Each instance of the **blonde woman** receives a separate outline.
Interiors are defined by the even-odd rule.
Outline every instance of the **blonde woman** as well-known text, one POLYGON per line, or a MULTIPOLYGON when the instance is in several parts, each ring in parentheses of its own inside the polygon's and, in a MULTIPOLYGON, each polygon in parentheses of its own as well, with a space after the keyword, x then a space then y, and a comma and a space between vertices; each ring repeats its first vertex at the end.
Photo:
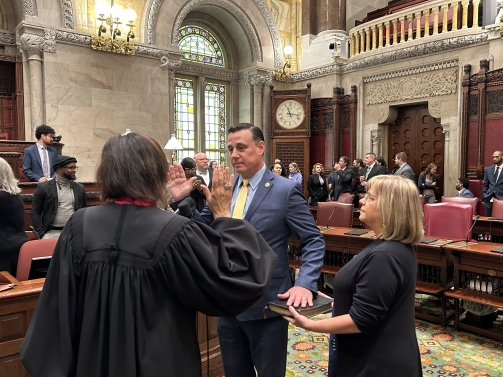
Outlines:
POLYGON ((324 175, 324 169, 322 163, 317 163, 313 166, 312 173, 308 179, 307 186, 310 196, 310 206, 317 206, 317 202, 325 202, 328 197, 328 186, 326 177, 324 175))
POLYGON ((7 271, 15 277, 20 247, 29 239, 24 230, 24 205, 20 195, 21 190, 18 186, 18 181, 14 176, 11 166, 2 158, 0 158, 0 271, 7 271))
POLYGON ((302 175, 299 170, 298 165, 296 162, 291 162, 289 165, 289 174, 288 178, 292 180, 297 181, 301 186, 302 184, 302 175))
POLYGON ((290 306, 293 318, 284 318, 295 325, 315 332, 330 333, 329 366, 328 376, 357 376, 361 377, 394 376, 420 377, 422 375, 420 358, 415 330, 414 300, 417 262, 413 245, 423 237, 422 207, 415 183, 410 179, 398 176, 381 175, 371 178, 366 185, 366 194, 362 202, 360 219, 375 232, 376 240, 364 249, 338 272, 334 279, 333 287, 335 291, 332 318, 316 321, 310 320, 300 315, 290 306))

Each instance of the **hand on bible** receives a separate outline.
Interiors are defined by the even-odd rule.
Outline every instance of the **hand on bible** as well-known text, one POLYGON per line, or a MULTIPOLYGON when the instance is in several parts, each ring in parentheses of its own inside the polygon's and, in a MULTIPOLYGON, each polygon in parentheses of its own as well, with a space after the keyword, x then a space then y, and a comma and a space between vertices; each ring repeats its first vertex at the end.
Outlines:
POLYGON ((184 171, 182 166, 175 163, 169 167, 168 179, 168 183, 171 194, 174 200, 177 201, 184 198, 189 195, 193 188, 193 184, 197 177, 192 177, 188 180, 186 179, 184 171))
POLYGON ((211 193, 207 186, 202 186, 203 192, 206 198, 208 204, 215 218, 222 217, 231 217, 230 211, 232 199, 232 191, 234 180, 234 174, 230 175, 228 167, 221 166, 213 171, 212 186, 211 193))
POLYGON ((287 304, 288 306, 293 305, 295 308, 300 306, 304 308, 308 305, 313 307, 313 295, 311 291, 305 288, 298 286, 294 286, 286 292, 282 294, 278 294, 277 297, 280 299, 288 299, 287 304))

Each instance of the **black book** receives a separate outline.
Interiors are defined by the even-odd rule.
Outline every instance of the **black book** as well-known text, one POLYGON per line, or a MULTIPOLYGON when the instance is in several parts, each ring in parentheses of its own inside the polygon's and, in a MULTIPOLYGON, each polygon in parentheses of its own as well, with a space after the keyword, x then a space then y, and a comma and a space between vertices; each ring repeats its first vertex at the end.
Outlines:
MULTIPOLYGON (((300 307, 296 308, 297 312, 304 316, 309 317, 323 313, 330 312, 332 308, 333 298, 317 295, 313 300, 313 306, 307 306, 304 308, 300 307)), ((286 304, 288 300, 287 299, 283 300, 277 300, 267 303, 270 310, 285 316, 292 316, 286 304)))
POLYGON ((343 234, 350 235, 360 235, 368 233, 368 230, 352 230, 347 232, 346 232, 343 234))
POLYGON ((418 242, 421 243, 427 244, 437 241, 437 238, 427 238, 425 237, 423 238, 418 242))

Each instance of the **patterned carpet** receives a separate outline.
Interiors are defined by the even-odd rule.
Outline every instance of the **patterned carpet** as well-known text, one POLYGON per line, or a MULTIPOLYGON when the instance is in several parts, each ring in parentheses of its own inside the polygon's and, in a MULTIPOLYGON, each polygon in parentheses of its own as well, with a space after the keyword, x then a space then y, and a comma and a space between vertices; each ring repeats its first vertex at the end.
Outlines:
MULTIPOLYGON (((416 320, 416 328, 423 369, 423 377, 503 377, 503 343, 462 331, 456 332, 450 326, 443 328, 439 325, 424 321, 416 320)), ((311 333, 289 324, 289 346, 286 377, 309 376, 320 377, 328 375, 328 336, 324 334, 311 333)), ((324 318, 331 315, 327 314, 316 318, 324 318)))

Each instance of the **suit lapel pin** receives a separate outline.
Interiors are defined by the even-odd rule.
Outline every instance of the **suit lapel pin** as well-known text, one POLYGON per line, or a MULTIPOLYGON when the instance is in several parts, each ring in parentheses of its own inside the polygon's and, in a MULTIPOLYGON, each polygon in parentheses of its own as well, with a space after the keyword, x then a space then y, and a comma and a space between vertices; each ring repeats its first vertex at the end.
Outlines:
POLYGON ((266 182, 265 185, 266 188, 270 186, 270 183, 268 182, 266 182))

